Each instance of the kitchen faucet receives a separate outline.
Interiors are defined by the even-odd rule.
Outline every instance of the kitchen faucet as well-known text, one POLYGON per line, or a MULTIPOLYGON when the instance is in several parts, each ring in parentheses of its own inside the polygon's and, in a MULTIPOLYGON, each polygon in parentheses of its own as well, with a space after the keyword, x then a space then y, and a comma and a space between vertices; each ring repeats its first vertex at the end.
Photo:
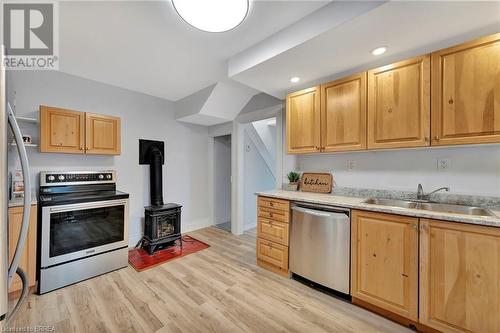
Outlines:
POLYGON ((435 190, 429 193, 425 194, 423 188, 421 184, 418 184, 417 195, 417 200, 420 200, 429 201, 430 197, 430 195, 439 191, 443 190, 449 193, 450 189, 451 188, 447 187, 442 187, 435 190))

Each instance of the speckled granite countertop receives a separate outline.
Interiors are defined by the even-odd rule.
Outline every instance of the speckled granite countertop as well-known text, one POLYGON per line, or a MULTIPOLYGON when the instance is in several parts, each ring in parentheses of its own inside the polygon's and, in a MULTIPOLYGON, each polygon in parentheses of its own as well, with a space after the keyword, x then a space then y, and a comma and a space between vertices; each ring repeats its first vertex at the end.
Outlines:
POLYGON ((500 227, 500 210, 492 210, 496 217, 482 217, 431 211, 385 206, 370 204, 365 204, 361 202, 367 197, 350 197, 337 195, 302 192, 279 190, 272 190, 270 191, 258 192, 255 194, 263 196, 310 203, 336 206, 357 209, 395 214, 409 216, 449 221, 488 226, 500 227))

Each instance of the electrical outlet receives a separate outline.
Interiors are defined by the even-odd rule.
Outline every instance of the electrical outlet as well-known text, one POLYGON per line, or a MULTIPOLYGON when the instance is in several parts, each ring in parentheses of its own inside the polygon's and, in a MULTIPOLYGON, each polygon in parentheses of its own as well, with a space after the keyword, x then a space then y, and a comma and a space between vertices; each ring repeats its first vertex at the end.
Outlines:
POLYGON ((437 168, 439 172, 444 172, 448 171, 451 167, 451 160, 446 158, 439 158, 437 162, 437 168))
POLYGON ((352 160, 348 160, 347 163, 347 167, 348 171, 352 171, 356 169, 356 161, 352 160))

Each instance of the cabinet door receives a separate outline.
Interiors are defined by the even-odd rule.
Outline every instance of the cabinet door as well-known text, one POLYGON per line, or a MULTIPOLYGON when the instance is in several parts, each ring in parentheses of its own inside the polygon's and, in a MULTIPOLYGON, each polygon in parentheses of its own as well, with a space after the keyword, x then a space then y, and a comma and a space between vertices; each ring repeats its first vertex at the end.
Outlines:
POLYGON ((430 55, 425 55, 368 71, 368 149, 389 148, 429 146, 430 124, 430 55))
POLYGON ((414 218, 395 215, 360 211, 354 211, 352 216, 351 251, 351 285, 353 300, 355 304, 357 299, 369 303, 377 307, 394 313, 400 316, 416 321, 417 317, 418 300, 417 296, 418 290, 418 219, 414 218))
POLYGON ((500 33, 433 53, 432 54, 432 145, 442 145, 488 143, 500 142, 500 33))
POLYGON ((256 247, 257 256, 257 260, 273 266, 280 270, 287 271, 288 269, 288 247, 280 244, 265 240, 261 238, 257 238, 256 247))
POLYGON ((291 154, 318 152, 320 151, 320 91, 319 87, 313 87, 288 95, 286 99, 286 120, 287 152, 291 154))
MULTIPOLYGON (((20 266, 25 272, 28 278, 30 287, 35 285, 36 279, 36 258, 37 218, 37 206, 32 204, 31 208, 29 228, 24 250, 20 262, 20 266)), ((9 263, 12 261, 17 244, 22 222, 23 207, 15 207, 9 209, 9 263)), ((15 275, 13 282, 9 291, 10 292, 16 291, 22 289, 22 283, 19 277, 15 275)))
POLYGON ((489 227, 430 220, 421 220, 420 255, 420 322, 426 325, 445 332, 500 332, 500 228, 489 227))
POLYGON ((102 115, 89 113, 85 113, 86 125, 86 154, 100 154, 119 155, 121 150, 121 129, 120 118, 116 117, 102 115))
POLYGON ((339 80, 321 85, 321 145, 322 151, 327 152, 358 150, 366 149, 366 72, 365 72, 339 80))
POLYGON ((44 106, 40 106, 40 152, 65 153, 69 153, 84 154, 84 149, 85 126, 84 113, 63 109, 44 106))
POLYGON ((289 242, 289 224, 271 220, 263 218, 258 218, 257 225, 257 237, 264 239, 287 246, 288 246, 289 242))

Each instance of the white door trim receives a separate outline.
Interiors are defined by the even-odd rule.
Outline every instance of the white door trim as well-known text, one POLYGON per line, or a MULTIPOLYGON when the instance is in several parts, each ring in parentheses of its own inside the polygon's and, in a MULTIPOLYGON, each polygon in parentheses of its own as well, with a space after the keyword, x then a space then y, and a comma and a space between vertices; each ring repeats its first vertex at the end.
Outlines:
POLYGON ((281 188, 281 184, 283 177, 283 161, 282 163, 283 154, 282 134, 283 128, 283 105, 275 106, 239 116, 235 119, 233 127, 232 146, 232 153, 234 152, 233 176, 232 189, 232 212, 231 229, 233 234, 240 235, 244 232, 244 207, 243 203, 244 197, 244 133, 243 124, 268 118, 276 117, 277 142, 276 153, 276 188, 281 188))
MULTIPOLYGON (((233 128, 232 124, 229 126, 218 127, 216 130, 212 131, 209 130, 208 151, 208 173, 209 177, 208 182, 208 189, 209 221, 209 225, 215 225, 215 182, 214 184, 215 176, 214 141, 216 137, 228 135, 232 136, 233 128)), ((233 173, 234 161, 234 155, 233 144, 231 150, 231 169, 233 173)), ((234 208, 233 202, 232 201, 231 211, 232 209, 231 216, 232 216, 234 208)), ((232 138, 231 136, 231 141, 233 141, 232 138)))

